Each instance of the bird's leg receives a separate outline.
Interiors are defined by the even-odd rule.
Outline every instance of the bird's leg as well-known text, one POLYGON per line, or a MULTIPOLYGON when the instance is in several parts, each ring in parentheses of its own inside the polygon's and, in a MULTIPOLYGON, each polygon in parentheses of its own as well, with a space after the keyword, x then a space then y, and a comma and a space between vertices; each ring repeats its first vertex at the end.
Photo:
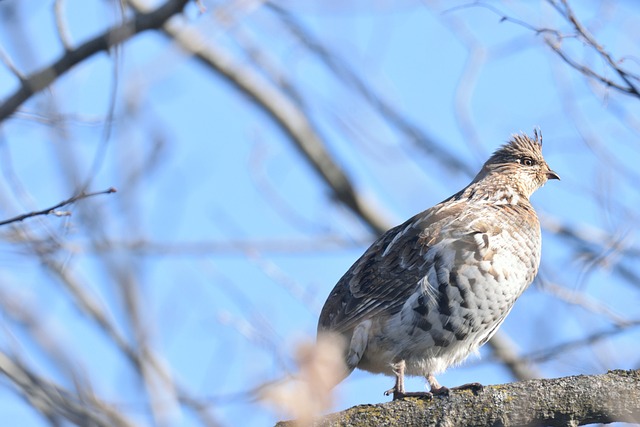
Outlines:
POLYGON ((475 395, 484 388, 480 383, 470 383, 455 387, 449 388, 445 386, 441 386, 438 382, 433 374, 429 374, 427 377, 427 381, 429 382, 432 394, 437 395, 448 395, 451 390, 471 390, 475 395))
POLYGON ((384 392, 386 396, 393 394, 393 401, 401 398, 405 396, 404 382, 404 378, 405 362, 406 361, 402 360, 392 365, 392 369, 395 376, 395 383, 394 387, 384 392))
POLYGON ((448 395, 450 390, 446 387, 445 386, 441 386, 433 374, 429 373, 426 378, 428 383, 429 383, 431 393, 435 395, 448 395))
POLYGON ((392 365, 392 368, 396 378, 395 386, 391 389, 387 390, 384 394, 388 396, 388 395, 393 394, 393 400, 401 399, 405 397, 432 397, 432 393, 428 392, 405 392, 404 385, 404 373, 406 364, 404 360, 402 360, 392 365))

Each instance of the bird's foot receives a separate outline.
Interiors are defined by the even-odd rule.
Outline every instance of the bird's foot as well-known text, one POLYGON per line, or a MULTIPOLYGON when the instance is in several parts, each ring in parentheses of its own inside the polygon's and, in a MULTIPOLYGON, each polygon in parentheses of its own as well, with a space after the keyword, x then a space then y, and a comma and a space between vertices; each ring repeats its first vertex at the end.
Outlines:
POLYGON ((408 392, 397 390, 394 386, 394 388, 388 390, 384 392, 385 396, 393 395, 393 401, 397 400, 402 399, 406 397, 419 397, 432 398, 433 394, 430 392, 408 392))
POLYGON ((471 383, 463 384, 463 385, 452 388, 452 390, 470 390, 476 395, 481 391, 482 391, 484 387, 481 383, 473 382, 475 383, 471 383))
POLYGON ((431 393, 436 396, 448 396, 451 391, 464 390, 470 390, 476 395, 483 390, 482 384, 478 383, 469 383, 460 386, 449 388, 445 386, 433 387, 432 386, 431 393))
POLYGON ((431 389, 431 393, 435 396, 447 396, 450 394, 450 390, 448 387, 444 386, 441 386, 437 387, 432 387, 431 389))
POLYGON ((402 399, 405 395, 406 394, 403 390, 399 390, 397 386, 394 386, 394 387, 384 392, 384 395, 387 396, 393 395, 393 399, 394 401, 400 399, 402 399))

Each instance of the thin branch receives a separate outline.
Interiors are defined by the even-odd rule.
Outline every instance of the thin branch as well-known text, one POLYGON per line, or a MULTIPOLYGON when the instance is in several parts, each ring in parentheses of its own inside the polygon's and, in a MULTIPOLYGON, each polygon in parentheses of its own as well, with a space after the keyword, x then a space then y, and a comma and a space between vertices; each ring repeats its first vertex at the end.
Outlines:
MULTIPOLYGON (((179 46, 226 80, 242 93, 247 96, 275 122, 323 180, 332 190, 337 199, 364 221, 375 234, 380 234, 391 227, 388 221, 380 212, 382 206, 363 196, 361 192, 356 190, 346 173, 334 160, 328 151, 324 140, 307 116, 292 99, 272 84, 259 73, 239 62, 219 45, 209 42, 197 29, 173 20, 163 27, 163 31, 180 45, 179 46)), ((144 6, 138 1, 130 0, 129 2, 137 11, 144 6)))
POLYGON ((55 20, 58 36, 66 51, 68 52, 72 50, 72 39, 64 14, 64 0, 56 0, 54 4, 54 10, 55 20))
POLYGON ((568 65, 584 75, 628 95, 640 97, 640 92, 632 80, 639 80, 638 76, 632 74, 626 71, 619 65, 620 61, 616 61, 597 41, 584 26, 577 17, 566 0, 559 0, 562 6, 558 4, 556 0, 547 0, 550 5, 575 28, 575 34, 566 35, 557 30, 549 28, 538 28, 524 21, 507 15, 492 5, 478 1, 448 9, 446 13, 473 7, 484 8, 500 16, 500 22, 509 22, 539 34, 545 34, 544 42, 568 65), (585 45, 593 49, 604 61, 627 85, 620 84, 587 66, 571 58, 567 52, 561 48, 560 42, 567 38, 576 38, 583 41, 585 45))
POLYGON ((61 202, 49 208, 20 215, 6 220, 0 221, 0 226, 22 221, 28 218, 43 215, 67 216, 71 214, 68 212, 61 212, 57 209, 76 202, 80 200, 99 195, 114 193, 117 191, 114 187, 111 187, 106 190, 88 193, 82 192, 79 194, 61 202))
POLYGON ((28 99, 33 95, 49 86, 60 76, 82 61, 99 52, 108 50, 112 47, 121 43, 141 32, 160 27, 171 17, 181 12, 189 0, 170 0, 150 13, 137 13, 129 20, 108 30, 84 43, 73 50, 65 52, 62 57, 50 65, 28 76, 23 77, 19 88, 0 105, 0 122, 12 114, 28 99))
POLYGON ((640 320, 637 320, 628 322, 623 325, 616 326, 615 328, 596 332, 584 337, 557 345, 525 355, 521 356, 522 363, 539 363, 548 361, 558 357, 558 355, 562 355, 569 354, 571 351, 586 347, 603 340, 608 339, 621 333, 629 331, 631 329, 640 327, 640 320))
POLYGON ((347 239, 339 234, 311 234, 309 238, 301 239, 243 239, 188 241, 164 241, 140 239, 114 239, 107 242, 100 242, 91 245, 87 244, 82 246, 83 253, 102 254, 118 251, 128 251, 138 255, 151 256, 173 256, 206 257, 213 255, 238 256, 245 256, 246 253, 254 250, 262 253, 277 254, 335 253, 341 250, 347 251, 355 249, 361 249, 371 243, 370 239, 347 239))
MULTIPOLYGON (((630 77, 637 79, 637 76, 630 75, 619 66, 618 62, 614 60, 609 53, 605 50, 582 24, 574 13, 567 0, 560 0, 564 7, 564 17, 571 23, 588 45, 595 49, 598 53, 628 86, 625 91, 636 96, 640 96, 640 94, 634 84, 630 79, 630 77)), ((555 0, 549 0, 550 3, 554 4, 555 0)))
POLYGON ((550 39, 546 38, 545 42, 563 61, 576 70, 588 77, 595 79, 608 86, 627 94, 637 96, 639 95, 634 87, 627 87, 619 84, 597 73, 587 66, 579 63, 570 58, 566 52, 562 50, 559 44, 550 39))
POLYGON ((430 156, 436 158, 441 164, 454 171, 463 173, 468 176, 474 176, 474 169, 458 157, 445 143, 439 142, 406 117, 369 86, 365 82, 359 75, 350 68, 346 61, 327 49, 320 40, 314 37, 296 17, 284 8, 272 2, 266 2, 265 7, 276 15, 286 27, 304 46, 341 80, 367 101, 372 108, 379 112, 381 116, 408 138, 418 148, 430 156))
POLYGON ((5 65, 5 67, 15 75, 20 81, 23 85, 25 82, 25 77, 15 65, 9 56, 0 45, 0 62, 5 65))
POLYGON ((94 426, 129 426, 133 424, 110 406, 99 400, 91 394, 85 393, 79 394, 68 390, 38 375, 18 360, 0 351, 0 373, 7 377, 20 394, 36 409, 56 425, 60 424, 62 418, 75 425, 94 426))
POLYGON ((489 340, 488 345, 493 353, 491 359, 507 367, 516 380, 529 380, 542 377, 538 368, 530 361, 523 359, 519 354, 516 343, 505 333, 497 333, 489 340))
MULTIPOLYGON (((144 369, 153 369, 160 380, 168 382, 167 371, 165 367, 161 365, 161 361, 154 357, 141 356, 132 345, 128 343, 124 335, 118 331, 117 325, 111 321, 106 311, 101 308, 95 298, 91 297, 79 279, 61 265, 43 254, 39 253, 41 262, 61 283, 73 298, 76 305, 116 346, 130 363, 133 369, 142 377, 144 369)), ((174 384, 179 401, 195 401, 188 391, 179 385, 174 384)), ((197 410, 203 424, 210 426, 218 426, 219 424, 212 416, 205 411, 197 410)))
POLYGON ((600 315, 605 317, 617 326, 625 326, 630 322, 618 314, 605 304, 582 292, 569 289, 547 280, 540 280, 540 289, 544 292, 546 292, 558 299, 572 305, 578 306, 596 315, 600 315))

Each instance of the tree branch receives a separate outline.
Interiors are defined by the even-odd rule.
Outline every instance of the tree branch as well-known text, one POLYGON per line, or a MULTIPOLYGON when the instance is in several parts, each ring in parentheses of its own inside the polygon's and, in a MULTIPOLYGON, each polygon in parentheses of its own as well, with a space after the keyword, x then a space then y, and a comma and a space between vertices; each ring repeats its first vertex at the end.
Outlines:
POLYGON ((274 12, 289 31, 302 43, 307 47, 308 51, 316 57, 323 63, 342 81, 368 102, 370 106, 379 112, 381 116, 408 138, 413 144, 428 155, 437 159, 443 165, 453 171, 460 172, 471 177, 475 176, 475 170, 462 160, 445 144, 437 141, 401 113, 393 106, 366 84, 362 78, 350 68, 348 64, 334 52, 329 51, 320 40, 316 39, 292 13, 274 2, 265 2, 265 7, 274 12))
MULTIPOLYGON (((640 422, 640 370, 630 371, 615 370, 603 375, 565 377, 556 379, 533 380, 486 387, 476 395, 469 391, 452 392, 449 397, 436 397, 432 399, 414 398, 372 405, 361 405, 315 420, 314 426, 396 425, 400 423, 405 426, 437 426, 499 425, 504 426, 536 425, 559 426, 617 422, 640 422)), ((279 422, 276 427, 289 427, 294 425, 293 421, 279 422)))
POLYGON ((103 427, 124 427, 133 425, 123 415, 107 404, 99 400, 91 393, 84 393, 79 390, 73 391, 68 390, 38 375, 18 360, 13 358, 4 352, 0 352, 0 372, 10 380, 16 391, 54 425, 62 425, 64 419, 76 425, 103 427))
POLYGON ((83 192, 59 203, 49 208, 20 215, 6 220, 0 221, 0 226, 6 225, 15 222, 19 222, 31 217, 53 214, 60 216, 66 216, 70 214, 67 212, 57 212, 57 209, 76 202, 80 200, 98 195, 114 193, 117 191, 115 188, 111 187, 109 189, 101 191, 89 193, 83 192))
POLYGON ((59 59, 51 65, 28 76, 24 77, 20 74, 16 74, 20 81, 20 87, 0 105, 0 123, 16 111, 18 107, 33 95, 49 86, 61 75, 68 71, 74 66, 96 53, 106 50, 127 40, 132 36, 144 31, 160 27, 170 18, 174 15, 181 12, 188 0, 169 0, 165 3, 150 13, 137 13, 129 20, 118 26, 112 28, 84 43, 73 50, 68 51, 59 59))
MULTIPOLYGON (((272 119, 299 151, 322 179, 331 189, 336 198, 364 221, 374 233, 380 234, 390 228, 389 222, 380 214, 381 206, 364 196, 355 188, 347 174, 332 157, 326 148, 325 142, 314 125, 308 119, 307 115, 293 99, 271 83, 259 73, 239 62, 221 46, 210 42, 195 28, 182 22, 172 21, 162 27, 163 31, 182 48, 193 55, 199 61, 223 78, 252 101, 259 108, 272 119)), ((141 11, 143 6, 139 0, 129 0, 129 4, 137 11, 141 11)))

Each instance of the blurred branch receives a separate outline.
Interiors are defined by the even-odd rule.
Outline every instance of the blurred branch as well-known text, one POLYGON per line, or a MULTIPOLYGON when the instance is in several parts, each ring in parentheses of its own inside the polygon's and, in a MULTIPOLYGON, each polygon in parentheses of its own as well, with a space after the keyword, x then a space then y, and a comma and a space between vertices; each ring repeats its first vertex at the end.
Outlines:
MULTIPOLYGON (((623 371, 617 370, 603 375, 566 377, 555 379, 533 380, 487 387, 476 396, 470 391, 454 392, 447 397, 429 399, 413 398, 372 405, 361 405, 314 421, 312 426, 359 425, 395 425, 399 423, 405 426, 458 426, 483 425, 520 426, 524 425, 571 426, 595 423, 628 422, 640 422, 640 371, 623 371)), ((295 421, 279 422, 276 427, 288 427, 296 425, 295 421)))
POLYGON ((540 372, 531 360, 527 360, 521 356, 517 350, 517 345, 507 334, 500 332, 492 337, 488 343, 493 353, 493 359, 506 366, 518 381, 529 380, 542 377, 540 372))
POLYGON ((204 241, 165 241, 151 241, 142 239, 120 240, 114 239, 107 242, 100 242, 90 247, 83 247, 83 252, 100 254, 105 252, 126 250, 141 255, 206 256, 218 254, 245 256, 247 252, 254 251, 276 254, 333 253, 341 249, 350 250, 368 245, 371 241, 348 240, 339 235, 329 234, 312 235, 307 239, 235 239, 204 241))
POLYGON ((37 375, 19 361, 0 351, 0 370, 13 384, 21 395, 35 408, 41 413, 54 425, 60 425, 62 420, 66 420, 76 425, 89 426, 128 426, 132 424, 111 407, 95 398, 95 396, 77 391, 71 392, 37 375))
POLYGON ((67 52, 73 50, 70 32, 65 19, 64 14, 64 4, 65 0, 55 0, 54 6, 54 10, 55 20, 57 31, 60 41, 64 47, 67 52))
POLYGON ((534 352, 530 354, 521 356, 522 363, 538 363, 547 361, 555 358, 559 355, 564 355, 569 353, 570 351, 591 345, 599 341, 610 338, 614 336, 627 331, 631 329, 640 327, 640 320, 629 321, 622 325, 619 325, 612 329, 597 332, 581 338, 560 344, 549 348, 534 352))
MULTIPOLYGON (((60 76, 79 63, 98 52, 105 51, 127 40, 134 35, 144 31, 162 26, 168 19, 182 11, 188 0, 169 0, 165 3, 150 13, 136 13, 133 18, 120 25, 116 26, 93 38, 72 50, 67 50, 62 57, 47 67, 28 76, 24 76, 14 69, 14 73, 20 81, 20 86, 15 93, 9 96, 0 106, 0 122, 10 116, 31 96, 49 86, 60 76)), ((6 64, 8 59, 6 55, 2 55, 6 64)))
MULTIPOLYGON (((96 299, 92 297, 87 290, 88 286, 84 286, 77 277, 73 275, 59 263, 42 253, 38 253, 42 263, 63 285, 67 291, 73 298, 75 304, 116 346, 128 360, 135 371, 145 381, 151 370, 155 378, 159 380, 158 386, 167 387, 175 392, 177 400, 187 405, 195 404, 198 400, 192 397, 189 391, 172 381, 167 367, 163 365, 162 361, 147 348, 138 349, 131 345, 119 330, 115 322, 111 320, 106 311, 102 309, 96 299)), ((201 406, 191 407, 205 426, 218 426, 219 424, 207 410, 201 406)), ((139 330, 133 332, 139 334, 139 330)))
POLYGON ((335 52, 330 51, 316 38, 304 26, 295 16, 274 2, 265 2, 265 7, 276 14, 291 33, 313 54, 318 58, 339 78, 347 85, 366 100, 370 106, 379 112, 381 116, 412 141, 415 146, 437 160, 442 164, 452 170, 463 173, 468 176, 474 176, 474 170, 451 151, 444 143, 440 143, 428 135, 418 126, 413 123, 365 83, 363 79, 348 66, 346 62, 337 56, 335 52))
POLYGON ((23 294, 12 290, 0 288, 0 310, 3 320, 3 331, 9 337, 7 347, 17 360, 27 360, 27 354, 22 353, 24 348, 29 348, 28 355, 30 361, 38 352, 46 358, 46 363, 57 368, 55 369, 70 380, 79 392, 92 393, 92 386, 86 371, 78 358, 74 357, 73 348, 67 340, 61 338, 61 333, 55 328, 56 324, 43 316, 43 307, 31 303, 30 299, 23 294), (16 330, 23 331, 34 345, 25 344, 23 340, 18 340, 15 336, 16 330))
POLYGON ((88 193, 82 192, 79 194, 61 202, 49 208, 20 215, 6 220, 0 221, 0 226, 22 221, 28 218, 43 215, 67 216, 71 214, 68 212, 61 212, 56 210, 67 205, 72 204, 80 200, 99 195, 115 193, 117 190, 112 187, 108 189, 101 191, 88 193))
MULTIPOLYGON (((163 28, 164 32, 178 43, 181 48, 190 53, 202 63, 218 74, 247 96, 277 124, 327 185, 331 188, 336 197, 367 224, 377 235, 389 229, 389 222, 379 214, 379 206, 364 197, 354 187, 344 171, 332 158, 326 148, 326 144, 306 115, 292 99, 272 84, 259 73, 237 61, 220 46, 210 42, 202 36, 198 30, 178 21, 167 22, 163 28)), ((130 0, 130 4, 139 12, 144 7, 139 0, 130 0)))
MULTIPOLYGON (((315 234, 324 228, 313 220, 305 217, 300 210, 300 204, 293 200, 282 196, 279 187, 269 179, 265 158, 266 156, 266 144, 260 144, 251 152, 248 167, 249 174, 261 197, 264 197, 271 209, 277 212, 284 220, 287 224, 297 227, 306 235, 315 234)), ((324 212, 320 216, 324 219, 324 212)))
POLYGON ((594 314, 601 315, 607 318, 617 326, 625 326, 630 322, 616 313, 610 308, 603 303, 579 291, 571 290, 552 282, 544 280, 540 280, 540 286, 541 290, 548 293, 561 300, 569 304, 578 306, 594 314))
POLYGON ((631 261, 640 258, 640 249, 632 246, 628 238, 618 239, 599 229, 592 227, 576 227, 544 213, 538 212, 542 228, 555 234, 574 247, 574 252, 584 258, 588 258, 594 265, 607 266, 628 282, 635 286, 640 286, 640 277, 621 262, 627 260, 631 261), (610 260, 614 257, 618 259, 610 260))
POLYGON ((11 59, 0 45, 0 60, 5 67, 12 73, 21 80, 25 80, 21 72, 20 71, 15 65, 11 59))

